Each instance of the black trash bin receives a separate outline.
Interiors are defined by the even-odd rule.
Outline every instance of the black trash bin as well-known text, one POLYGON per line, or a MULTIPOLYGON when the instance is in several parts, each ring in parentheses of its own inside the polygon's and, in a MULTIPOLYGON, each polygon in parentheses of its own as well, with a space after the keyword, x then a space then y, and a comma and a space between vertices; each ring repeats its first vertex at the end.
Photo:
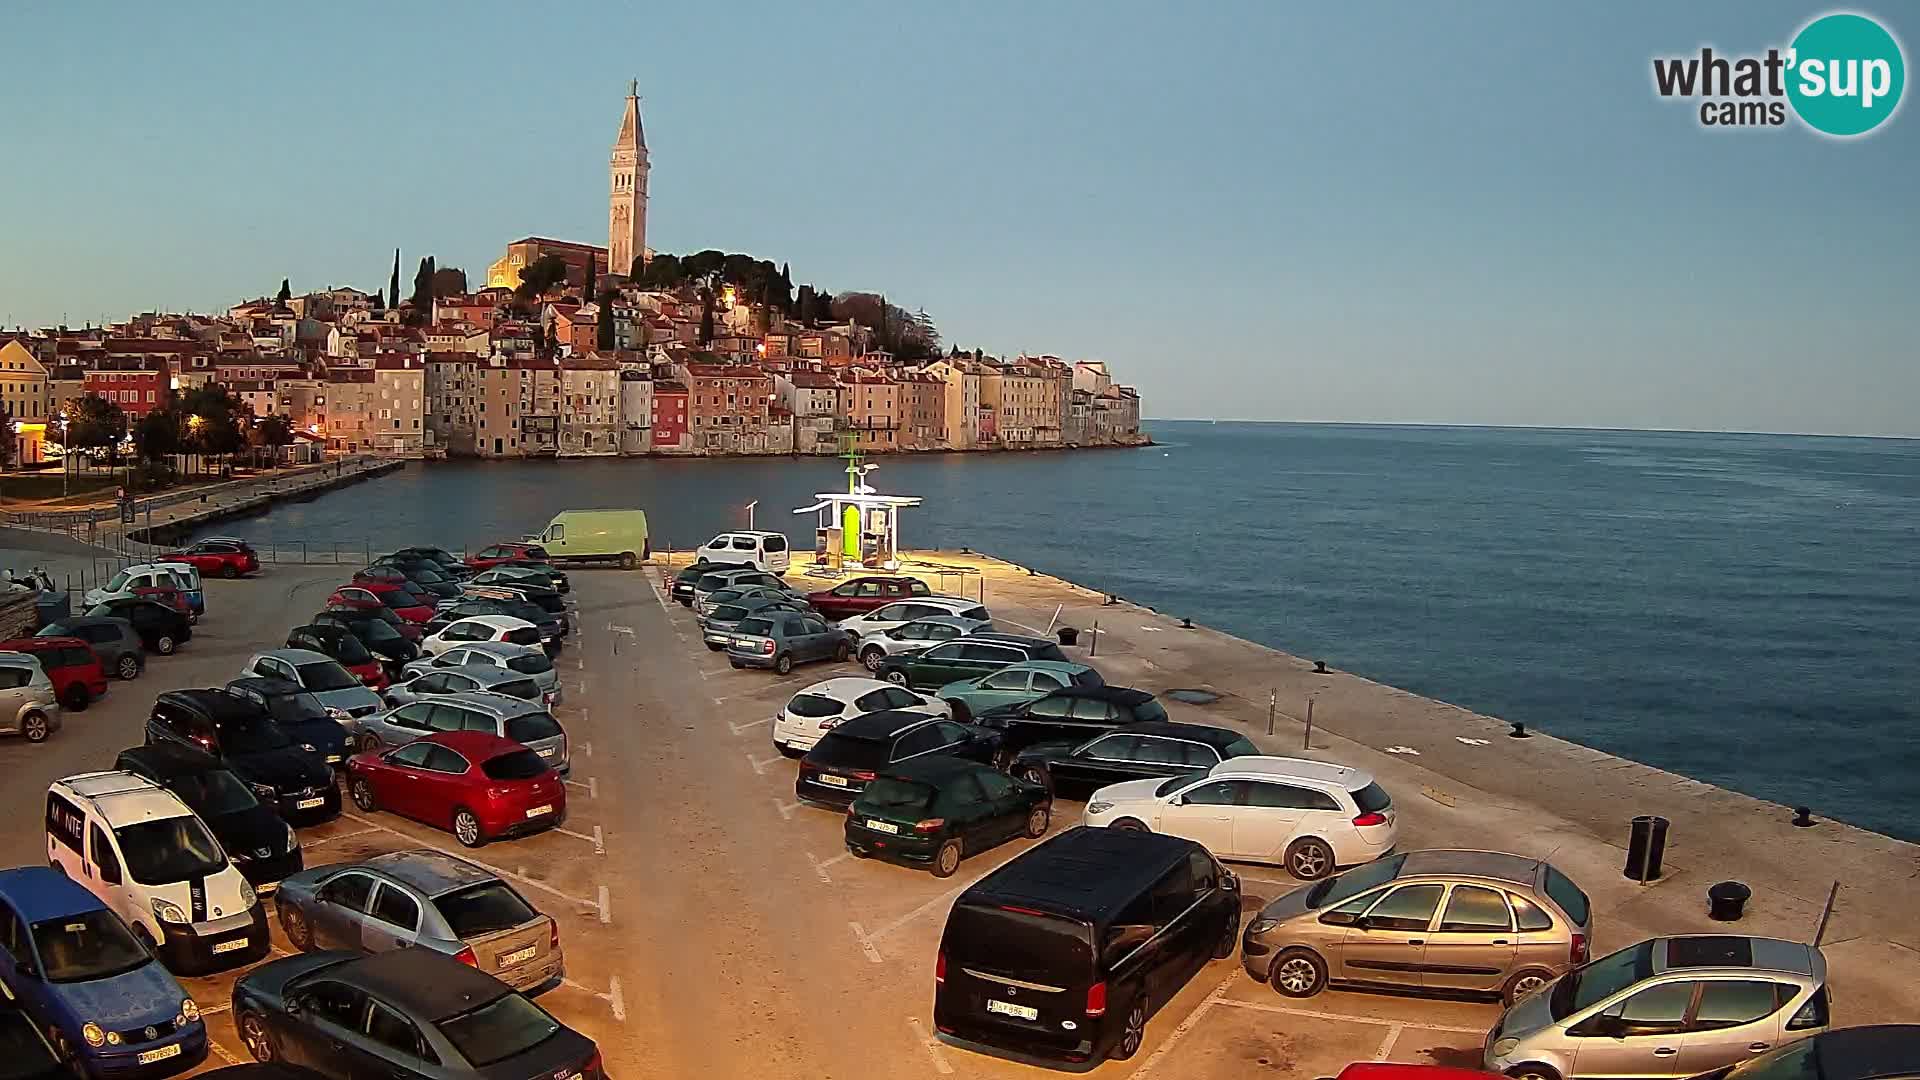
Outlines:
POLYGON ((1076 645, 1078 632, 1076 628, 1070 627, 1060 627, 1057 632, 1059 644, 1064 647, 1070 647, 1076 645))
POLYGON ((1742 917, 1744 905, 1751 896, 1751 888, 1737 881, 1723 881, 1708 889, 1709 905, 1709 917, 1717 921, 1737 921, 1742 917))
POLYGON ((71 614, 69 593, 62 591, 47 591, 43 590, 35 598, 36 629, 44 628, 51 623, 69 618, 71 614))
POLYGON ((1628 879, 1641 882, 1653 881, 1660 877, 1665 845, 1670 824, 1669 820, 1663 817, 1642 815, 1631 819, 1629 844, 1624 873, 1628 879))

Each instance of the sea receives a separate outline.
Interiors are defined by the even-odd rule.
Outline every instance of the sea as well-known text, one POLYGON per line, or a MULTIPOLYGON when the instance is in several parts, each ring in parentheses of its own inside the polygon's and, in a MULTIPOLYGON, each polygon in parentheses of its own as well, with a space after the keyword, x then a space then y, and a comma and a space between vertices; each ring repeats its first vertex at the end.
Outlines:
MULTIPOLYGON (((1160 421, 1146 425, 1157 445, 1134 449, 879 457, 870 484, 925 500, 902 516, 903 547, 977 549, 1307 658, 1679 773, 1914 841, 1920 834, 1920 441, 1741 434, 1160 421)), ((813 493, 845 489, 844 462, 832 458, 418 463, 376 480, 207 529, 289 547, 378 551, 412 541, 462 548, 538 531, 559 509, 630 505, 648 510, 655 546, 689 547, 726 528, 778 529, 810 547, 813 493)))

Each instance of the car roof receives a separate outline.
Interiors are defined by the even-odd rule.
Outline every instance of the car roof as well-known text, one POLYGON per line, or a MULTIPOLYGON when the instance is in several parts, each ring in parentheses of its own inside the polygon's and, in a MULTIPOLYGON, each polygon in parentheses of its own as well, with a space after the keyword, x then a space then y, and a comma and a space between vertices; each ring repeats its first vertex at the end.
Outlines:
POLYGON ((259 659, 269 657, 279 659, 298 666, 316 662, 328 662, 332 659, 316 651, 294 648, 279 648, 259 652, 248 662, 249 666, 259 659))
POLYGON ((1131 707, 1152 700, 1154 695, 1148 692, 1129 687, 1106 685, 1093 687, 1071 685, 1049 692, 1048 697, 1080 698, 1104 701, 1131 707))
POLYGON ((959 776, 981 771, 996 771, 987 766, 964 759, 942 754, 926 754, 886 768, 881 775, 908 781, 928 784, 936 787, 959 776))
MULTIPOLYGON (((994 674, 1012 671, 1043 671, 1070 676, 1081 672, 1094 670, 1090 666, 1076 662, 1039 659, 1031 659, 1010 664, 998 669, 994 674)), ((980 631, 967 636, 972 637, 988 636, 980 631)))
POLYGON ((231 720, 255 721, 267 717, 259 704, 245 697, 222 688, 191 688, 163 692, 158 699, 185 704, 208 715, 217 722, 231 720))
POLYGON ((95 616, 80 614, 59 619, 50 624, 70 628, 100 625, 113 625, 119 628, 130 629, 131 625, 128 620, 113 616, 95 616))
POLYGON ((41 670, 40 661, 35 657, 24 652, 0 652, 0 663, 12 666, 28 665, 37 670, 41 670))
POLYGON ((864 714, 842 722, 829 730, 828 736, 873 741, 891 738, 906 729, 937 719, 929 714, 903 710, 889 709, 864 714))
POLYGON ((1223 748, 1245 738, 1241 733, 1217 727, 1169 721, 1142 721, 1122 726, 1114 730, 1122 733, 1169 737, 1198 742, 1217 748, 1223 748))
POLYGON ((117 760, 130 760, 138 763, 164 780, 205 774, 210 772, 226 770, 226 766, 206 753, 173 744, 156 744, 130 747, 120 752, 117 760))
POLYGON ((151 820, 163 820, 192 815, 192 811, 174 794, 146 779, 124 771, 108 770, 71 776, 55 782, 91 802, 113 827, 151 820))
POLYGON ((1744 970, 1766 970, 1813 976, 1825 967, 1813 949, 1805 944, 1778 939, 1740 935, 1698 935, 1653 939, 1653 958, 1655 972, 1685 969, 1722 968, 1744 970))
POLYGON ((498 880, 498 875, 473 863, 446 853, 429 849, 413 849, 380 854, 357 864, 378 871, 414 888, 431 897, 473 885, 498 880))
POLYGON ((505 668, 485 664, 470 663, 440 667, 430 667, 430 671, 438 673, 454 672, 489 685, 495 685, 506 682, 532 678, 528 675, 505 668))
POLYGON ((463 617, 455 622, 464 622, 471 621, 480 623, 494 629, 507 630, 534 626, 530 621, 513 616, 497 614, 482 614, 463 617))
POLYGON ((464 642, 454 647, 479 651, 509 659, 533 652, 540 652, 535 647, 512 642, 496 641, 464 642))
POLYGON ((1542 863, 1540 859, 1500 852, 1463 849, 1423 849, 1405 852, 1397 878, 1428 875, 1478 877, 1525 885, 1535 882, 1542 863))
POLYGON ((1208 771, 1211 776, 1267 776, 1305 780, 1341 785, 1347 790, 1357 790, 1373 782, 1373 775, 1363 770, 1334 763, 1266 755, 1251 755, 1226 759, 1208 771))
MULTIPOLYGON (((473 690, 441 696, 435 699, 443 702, 450 701, 464 703, 504 717, 510 717, 546 711, 544 704, 499 693, 483 690, 473 690)), ((488 669, 497 671, 503 669, 488 669)))
POLYGON ((44 866, 24 866, 0 870, 0 894, 24 921, 31 924, 46 920, 103 910, 106 906, 99 898, 65 874, 44 866))
POLYGON ((1835 1028, 1812 1035, 1805 1042, 1817 1067, 1812 1080, 1872 1080, 1889 1077, 1908 1077, 1920 1075, 1920 1025, 1890 1024, 1835 1028))
POLYGON ((968 635, 969 639, 1029 647, 1034 647, 1055 644, 1049 638, 982 630, 968 635))
POLYGON ((340 965, 324 969, 325 976, 356 986, 408 1013, 413 1018, 436 1022, 471 1010, 515 991, 504 983, 449 956, 426 949, 394 949, 374 954, 357 956, 340 965))
POLYGON ((44 637, 23 637, 0 642, 0 649, 25 653, 57 648, 87 647, 87 642, 78 637, 53 635, 44 637))
POLYGON ((964 630, 977 625, 976 620, 967 619, 954 615, 922 616, 903 625, 945 625, 964 630))
POLYGON ((853 676, 842 676, 828 679, 804 688, 798 693, 832 698, 839 701, 848 702, 871 691, 893 685, 877 679, 853 676))
POLYGON ((1160 833, 1078 826, 1060 833, 1007 862, 967 889, 958 902, 991 904, 1007 902, 1078 914, 1097 921, 1109 916, 1153 884, 1171 866, 1202 848, 1192 841, 1160 833))
POLYGON ((521 744, 490 732, 463 731, 439 732, 426 736, 421 741, 438 743, 459 752, 473 760, 484 761, 509 753, 527 749, 521 744))
POLYGON ((228 688, 238 688, 250 690, 269 698, 285 696, 307 692, 300 685, 289 680, 275 676, 250 675, 229 681, 228 688))
POLYGON ((942 595, 931 595, 929 596, 913 596, 893 601, 893 603, 908 604, 906 603, 944 605, 957 609, 964 609, 982 606, 979 600, 970 598, 942 595))

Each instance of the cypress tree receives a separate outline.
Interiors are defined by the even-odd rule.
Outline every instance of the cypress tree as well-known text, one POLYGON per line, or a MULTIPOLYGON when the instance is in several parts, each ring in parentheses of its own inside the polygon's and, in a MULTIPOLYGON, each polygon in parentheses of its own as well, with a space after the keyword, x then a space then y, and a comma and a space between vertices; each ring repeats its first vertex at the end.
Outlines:
POLYGON ((397 308, 400 301, 399 295, 400 281, 400 249, 396 247, 389 285, 387 305, 390 308, 397 308))

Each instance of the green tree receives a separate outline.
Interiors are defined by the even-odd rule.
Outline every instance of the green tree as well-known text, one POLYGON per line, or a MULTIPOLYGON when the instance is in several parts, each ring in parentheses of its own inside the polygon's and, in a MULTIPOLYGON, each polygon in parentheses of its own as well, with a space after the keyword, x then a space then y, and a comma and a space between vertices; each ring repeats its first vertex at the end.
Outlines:
POLYGON ((565 260, 556 255, 549 254, 540 257, 523 269, 520 282, 515 291, 515 297, 523 302, 530 302, 543 295, 556 285, 566 283, 568 268, 565 260))
POLYGON ((167 401, 158 405, 140 418, 132 429, 137 454, 142 460, 152 463, 163 462, 168 456, 182 452, 183 446, 178 402, 172 391, 167 391, 167 401))
POLYGON ((396 247, 389 284, 389 293, 386 306, 390 308, 398 308, 400 300, 399 294, 400 282, 400 249, 396 247))
POLYGON ((110 465, 118 466, 120 445, 128 433, 128 422, 124 410, 117 404, 107 401, 96 394, 87 394, 69 407, 67 415, 68 423, 68 446, 92 450, 104 448, 110 465))
POLYGON ((429 255, 421 260, 413 280, 413 289, 409 301, 417 312, 427 312, 431 310, 433 298, 433 280, 435 272, 435 262, 433 256, 429 255))
POLYGON ((246 446, 246 427, 251 415, 249 408, 220 384, 208 384, 190 391, 176 401, 179 418, 176 423, 186 450, 212 455, 231 455, 246 446))
POLYGON ((616 340, 612 302, 615 296, 614 292, 608 290, 600 294, 596 328, 596 346, 601 351, 610 352, 616 348, 616 340))
POLYGON ((702 313, 699 334, 699 343, 703 346, 710 344, 714 337, 715 325, 714 293, 711 287, 703 287, 700 294, 702 301, 702 313))
POLYGON ((276 307, 281 310, 285 310, 292 296, 289 279, 284 277, 276 297, 276 307))
POLYGON ((273 455, 276 464, 278 460, 277 448, 293 443, 295 436, 292 422, 286 414, 274 414, 262 418, 251 427, 249 434, 251 442, 256 446, 272 448, 277 452, 273 455))

